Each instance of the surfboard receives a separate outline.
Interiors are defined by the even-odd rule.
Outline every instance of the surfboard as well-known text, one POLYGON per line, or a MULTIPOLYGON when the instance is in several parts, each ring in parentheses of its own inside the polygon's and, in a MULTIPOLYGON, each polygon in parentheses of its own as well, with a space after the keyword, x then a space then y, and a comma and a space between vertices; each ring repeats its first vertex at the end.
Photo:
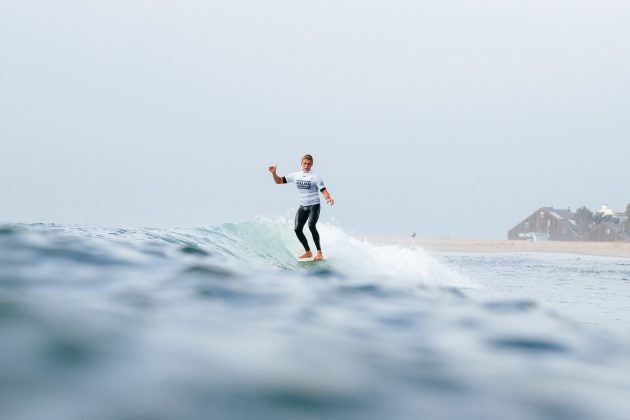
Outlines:
POLYGON ((301 258, 297 257, 296 256, 296 260, 299 262, 304 263, 321 262, 326 261, 326 258, 319 260, 314 260, 314 257, 301 258))

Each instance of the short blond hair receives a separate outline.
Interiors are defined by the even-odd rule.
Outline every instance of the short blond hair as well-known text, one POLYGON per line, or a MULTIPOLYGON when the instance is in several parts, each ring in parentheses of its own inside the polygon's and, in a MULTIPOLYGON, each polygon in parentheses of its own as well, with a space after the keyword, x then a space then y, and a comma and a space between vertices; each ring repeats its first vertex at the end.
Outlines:
POLYGON ((301 161, 306 160, 304 159, 309 160, 312 162, 313 162, 313 158, 312 155, 308 154, 306 154, 302 157, 301 161))

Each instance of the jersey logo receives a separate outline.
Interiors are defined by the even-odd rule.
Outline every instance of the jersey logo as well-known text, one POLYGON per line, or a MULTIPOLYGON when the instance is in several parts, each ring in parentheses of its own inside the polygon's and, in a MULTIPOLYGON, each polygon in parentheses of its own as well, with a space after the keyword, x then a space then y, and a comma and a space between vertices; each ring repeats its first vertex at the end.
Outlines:
POLYGON ((296 184, 298 189, 311 189, 311 181, 300 180, 296 180, 296 184))

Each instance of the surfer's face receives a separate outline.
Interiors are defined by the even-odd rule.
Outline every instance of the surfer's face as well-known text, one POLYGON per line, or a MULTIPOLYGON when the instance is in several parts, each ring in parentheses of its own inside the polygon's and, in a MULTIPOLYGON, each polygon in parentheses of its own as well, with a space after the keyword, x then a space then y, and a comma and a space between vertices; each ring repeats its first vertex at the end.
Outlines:
POLYGON ((302 169, 304 172, 308 172, 310 171, 313 164, 313 162, 312 161, 307 159, 303 159, 301 163, 302 169))

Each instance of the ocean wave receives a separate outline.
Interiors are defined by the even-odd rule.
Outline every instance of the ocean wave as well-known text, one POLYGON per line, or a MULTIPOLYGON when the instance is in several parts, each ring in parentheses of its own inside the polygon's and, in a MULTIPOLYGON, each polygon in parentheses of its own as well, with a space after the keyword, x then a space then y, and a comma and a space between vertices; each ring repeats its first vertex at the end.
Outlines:
MULTIPOLYGON (((127 229, 41 224, 0 226, 0 339, 4 353, 0 360, 0 417, 21 420, 57 419, 78 420, 205 418, 335 419, 428 418, 514 418, 518 419, 581 418, 615 419, 627 411, 630 383, 624 374, 630 365, 627 349, 551 313, 535 299, 475 298, 475 283, 419 249, 376 245, 353 238, 336 225, 319 224, 326 261, 304 265, 295 260, 301 249, 288 219, 258 219, 210 227, 167 229, 127 229)), ((505 270, 515 270, 511 261, 505 270)))
MULTIPOLYGON (((78 226, 65 226, 50 224, 4 225, 0 243, 6 264, 20 266, 38 264, 60 265, 66 268, 73 266, 152 267, 156 265, 186 265, 194 257, 213 261, 214 266, 223 265, 222 269, 207 269, 206 273, 231 271, 237 264, 241 269, 253 271, 275 269, 343 276, 350 278, 379 278, 390 285, 436 287, 476 287, 474 283, 444 265, 419 248, 414 249, 394 246, 379 246, 354 238, 335 225, 321 223, 319 228, 327 260, 321 263, 306 265, 300 264, 294 257, 302 252, 293 232, 292 223, 282 218, 275 219, 259 218, 254 220, 208 227, 169 229, 146 228, 132 229, 102 228, 78 226)), ((203 264, 195 262, 183 271, 202 271, 203 264)))

